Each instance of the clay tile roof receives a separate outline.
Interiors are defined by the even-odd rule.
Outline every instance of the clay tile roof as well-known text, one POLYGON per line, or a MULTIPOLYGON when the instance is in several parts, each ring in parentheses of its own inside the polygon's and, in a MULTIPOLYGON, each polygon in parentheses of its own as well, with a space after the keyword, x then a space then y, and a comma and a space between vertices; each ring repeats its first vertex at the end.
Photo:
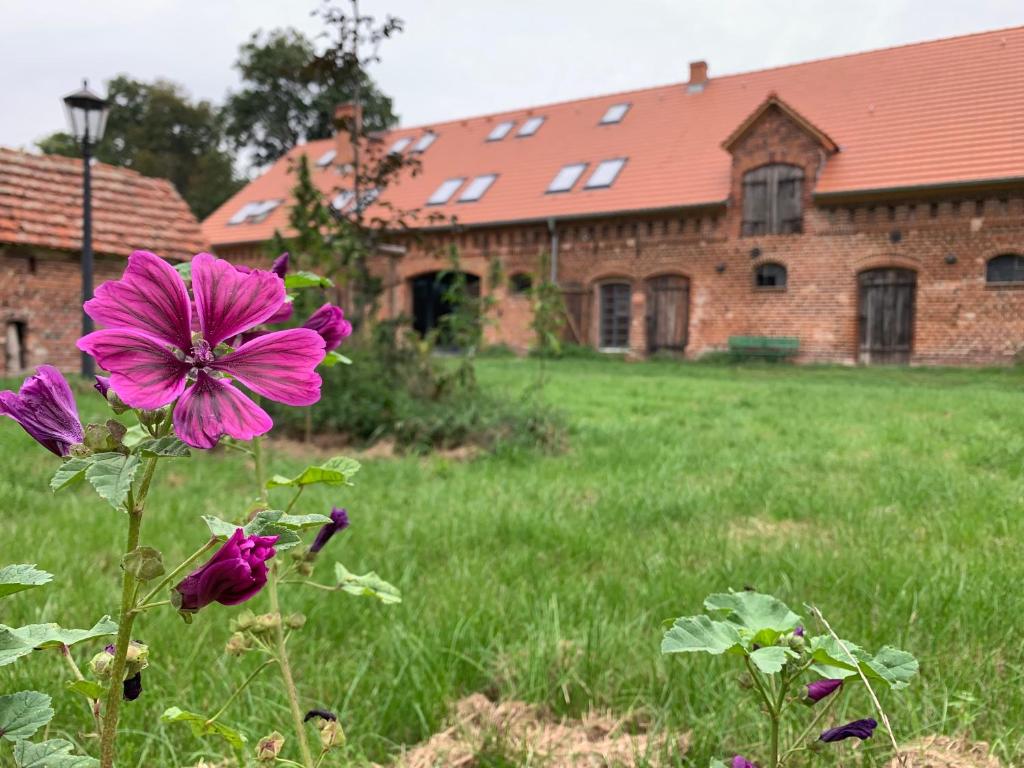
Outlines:
MULTIPOLYGON (((164 257, 185 259, 207 247, 196 218, 169 181, 146 177, 132 170, 97 163, 92 167, 93 245, 95 253, 126 256, 136 249, 150 250, 164 257)), ((80 160, 57 156, 42 156, 0 147, 0 242, 75 251, 81 250, 82 164, 80 160)))
MULTIPOLYGON (((402 179, 381 197, 401 209, 420 208, 470 225, 724 204, 730 192, 730 156, 723 145, 772 96, 824 142, 837 144, 816 183, 815 193, 822 196, 892 189, 979 183, 1024 178, 1024 26, 719 77, 712 75, 701 91, 681 83, 388 132, 383 138, 385 146, 402 137, 420 137, 428 128, 438 134, 435 142, 422 156, 421 174, 402 179), (445 180, 493 173, 499 177, 478 202, 457 203, 458 192, 445 205, 425 207, 426 200, 445 180), (598 162, 615 158, 628 159, 612 186, 598 189, 582 188, 598 162), (588 169, 569 193, 545 194, 548 185, 563 165, 585 162, 588 169), (607 108, 625 102, 631 106, 619 124, 598 125, 607 108), (515 131, 532 115, 546 118, 534 136, 518 138, 515 131), (495 124, 511 120, 516 125, 503 140, 486 141, 495 124)), ((226 221, 247 202, 288 198, 295 179, 287 172, 290 159, 304 152, 315 162, 335 141, 327 138, 295 149, 204 221, 204 234, 213 245, 267 240, 277 228, 287 232, 288 205, 280 205, 262 221, 231 225, 226 221)), ((344 178, 334 168, 314 169, 314 177, 325 192, 337 191, 344 178)))
POLYGON ((819 129, 784 101, 772 91, 756 110, 750 114, 722 144, 722 147, 728 151, 741 140, 765 113, 774 108, 779 110, 817 141, 822 147, 830 152, 837 152, 840 148, 828 135, 819 129))

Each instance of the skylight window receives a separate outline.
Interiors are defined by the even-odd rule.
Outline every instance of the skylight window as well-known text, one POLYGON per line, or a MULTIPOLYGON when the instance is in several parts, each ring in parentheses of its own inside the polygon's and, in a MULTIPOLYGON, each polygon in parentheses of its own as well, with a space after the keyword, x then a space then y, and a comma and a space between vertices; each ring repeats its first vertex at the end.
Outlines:
POLYGON ((412 151, 416 153, 423 153, 436 139, 438 135, 430 131, 428 131, 421 136, 419 140, 415 144, 412 151))
POLYGON ((251 202, 246 204, 233 215, 229 219, 227 223, 230 225, 236 225, 244 222, 251 215, 253 210, 259 207, 262 204, 251 202))
POLYGON ((364 192, 360 197, 359 210, 362 211, 367 208, 378 199, 380 193, 377 188, 372 188, 364 192))
POLYGON ((403 137, 394 142, 388 151, 391 154, 398 154, 404 151, 412 142, 412 137, 403 137))
POLYGON ((233 215, 228 221, 228 225, 235 225, 248 222, 253 223, 261 221, 283 201, 280 200, 270 200, 266 201, 255 201, 246 204, 233 215))
POLYGON ((497 178, 497 174, 486 174, 474 178, 466 187, 458 199, 458 202, 471 202, 479 200, 482 197, 497 178))
POLYGON ((600 124, 614 124, 622 121, 622 120, 630 108, 630 104, 626 103, 611 105, 601 119, 600 124))
POLYGON ((514 126, 514 121, 505 121, 495 126, 487 137, 487 141, 497 141, 505 138, 514 126))
POLYGON ((355 194, 350 190, 343 190, 334 197, 331 204, 336 211, 341 212, 345 210, 349 206, 355 194))
POLYGON ((463 183, 466 179, 461 177, 445 180, 427 200, 427 205, 439 205, 447 203, 457 190, 463 183))
POLYGON ((578 163, 564 166, 556 175, 550 184, 547 190, 548 193, 564 192, 570 191, 576 183, 587 167, 587 163, 578 163))
POLYGON ((545 121, 545 117, 541 116, 536 116, 530 118, 523 123, 516 135, 518 137, 526 137, 534 135, 545 121))
POLYGON ((614 182, 626 161, 625 157, 602 161, 593 172, 587 181, 584 188, 587 189, 610 187, 614 182))
POLYGON ((333 161, 336 155, 336 149, 332 148, 325 152, 317 161, 316 165, 321 168, 330 165, 333 161))

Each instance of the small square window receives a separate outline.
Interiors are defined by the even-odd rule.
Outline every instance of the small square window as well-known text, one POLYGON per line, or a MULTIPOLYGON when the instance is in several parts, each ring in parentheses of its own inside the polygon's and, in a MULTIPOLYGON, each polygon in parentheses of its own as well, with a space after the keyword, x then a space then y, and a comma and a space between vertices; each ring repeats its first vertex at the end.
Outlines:
POLYGON ((613 105, 607 109, 600 121, 601 125, 620 123, 630 108, 630 103, 621 103, 613 105))
POLYGON ((464 182, 466 178, 461 177, 445 180, 427 200, 427 205, 441 205, 447 203, 457 190, 464 182))
POLYGON ((412 137, 403 137, 395 141, 391 146, 388 151, 389 154, 401 154, 412 142, 412 137))
POLYGON ((550 184, 547 190, 548 193, 566 192, 571 190, 574 186, 587 167, 587 163, 577 163, 564 166, 556 175, 550 184))
POLYGON ((495 126, 487 137, 487 141, 498 141, 506 137, 514 126, 514 121, 505 121, 495 126))
POLYGON ((515 135, 518 137, 526 137, 534 135, 545 121, 545 117, 541 116, 536 116, 530 118, 523 123, 515 135))
POLYGON ((413 147, 412 151, 415 153, 420 153, 425 152, 427 148, 433 144, 438 135, 430 131, 423 134, 413 147))
POLYGON ((613 184, 626 161, 625 157, 603 161, 597 166, 585 184, 585 189, 590 189, 610 187, 613 184))
POLYGON ((458 202, 471 202, 479 200, 482 197, 497 178, 497 174, 488 174, 474 178, 466 187, 458 199, 458 202))

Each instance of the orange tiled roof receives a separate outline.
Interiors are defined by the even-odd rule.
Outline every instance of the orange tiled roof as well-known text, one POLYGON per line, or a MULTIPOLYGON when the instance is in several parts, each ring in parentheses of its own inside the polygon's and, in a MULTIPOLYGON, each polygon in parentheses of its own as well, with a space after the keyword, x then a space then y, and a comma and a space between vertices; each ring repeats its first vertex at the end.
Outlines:
MULTIPOLYGON (((1024 26, 710 79, 702 92, 689 93, 685 83, 591 98, 389 132, 382 138, 386 146, 403 136, 418 137, 431 128, 438 137, 422 156, 422 172, 414 178, 403 178, 384 196, 400 209, 419 208, 471 225, 723 203, 729 195, 730 156, 722 145, 773 94, 838 146, 840 151, 829 159, 814 189, 821 194, 980 182, 1024 177, 1024 26), (587 175, 601 159, 629 158, 611 188, 584 190, 585 175, 569 193, 544 193, 558 170, 568 163, 588 162, 587 175), (479 202, 423 207, 427 199, 445 179, 489 173, 500 176, 479 202), (630 109, 620 124, 598 125, 608 106, 629 102, 630 109), (546 120, 534 136, 516 139, 514 132, 529 116, 543 116, 546 120), (506 120, 517 121, 512 133, 499 142, 485 140, 494 126, 506 120)), ((313 163, 334 144, 327 138, 295 149, 212 214, 203 224, 204 234, 213 245, 266 240, 277 227, 287 232, 287 205, 281 205, 261 222, 230 225, 226 221, 247 202, 288 198, 295 179, 287 173, 290 159, 305 152, 313 163)), ((326 193, 338 189, 342 176, 329 168, 314 170, 316 181, 326 193)))
MULTIPOLYGON (((186 258, 206 248, 206 241, 195 217, 169 181, 146 177, 133 170, 97 163, 92 167, 93 246, 96 253, 126 256, 136 249, 146 249, 168 258, 186 258)), ((78 159, 56 156, 41 156, 0 147, 0 242, 76 251, 81 249, 82 164, 78 159)))

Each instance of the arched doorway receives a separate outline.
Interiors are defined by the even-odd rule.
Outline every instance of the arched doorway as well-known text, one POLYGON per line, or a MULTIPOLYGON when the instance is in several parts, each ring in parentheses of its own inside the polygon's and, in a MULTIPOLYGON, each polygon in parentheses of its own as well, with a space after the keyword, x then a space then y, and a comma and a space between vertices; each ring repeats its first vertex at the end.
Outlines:
POLYGON ((916 290, 916 274, 913 270, 898 268, 883 268, 864 271, 858 276, 859 290, 859 359, 861 363, 907 364, 912 353, 916 290))
POLYGON ((651 353, 661 350, 684 351, 687 342, 688 332, 689 297, 689 282, 687 278, 675 275, 666 275, 647 279, 647 316, 646 314, 648 348, 651 353))
POLYGON ((629 350, 629 332, 631 317, 631 285, 623 282, 605 282, 599 286, 598 345, 600 350, 617 352, 629 350))
MULTIPOLYGON (((440 326, 442 318, 451 313, 453 309, 448 294, 456 275, 450 271, 425 273, 410 279, 411 288, 413 328, 422 336, 440 326)), ((467 273, 463 273, 466 280, 468 292, 474 297, 480 297, 480 277, 467 273)), ((441 346, 445 346, 448 342, 443 338, 438 340, 441 346)))

